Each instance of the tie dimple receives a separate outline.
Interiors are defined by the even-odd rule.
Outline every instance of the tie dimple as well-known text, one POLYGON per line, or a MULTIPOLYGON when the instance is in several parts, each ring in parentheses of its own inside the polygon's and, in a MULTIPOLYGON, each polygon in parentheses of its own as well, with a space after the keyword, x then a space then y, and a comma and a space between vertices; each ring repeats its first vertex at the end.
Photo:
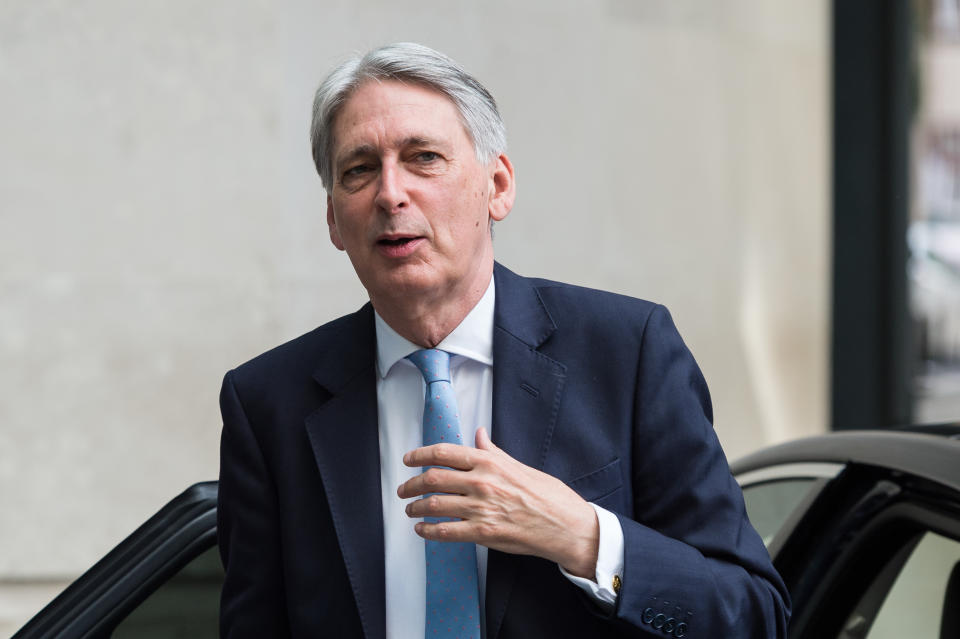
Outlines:
MULTIPOLYGON (((480 639, 480 618, 475 543, 441 542, 425 540, 426 566, 426 616, 425 639, 448 639, 459 638, 480 639)), ((425 399, 422 425, 424 446, 440 443, 463 443, 456 399, 450 380, 449 353, 436 349, 424 349, 413 353, 407 357, 420 371, 426 383, 425 399)), ((450 521, 449 518, 425 517, 426 522, 450 521)))

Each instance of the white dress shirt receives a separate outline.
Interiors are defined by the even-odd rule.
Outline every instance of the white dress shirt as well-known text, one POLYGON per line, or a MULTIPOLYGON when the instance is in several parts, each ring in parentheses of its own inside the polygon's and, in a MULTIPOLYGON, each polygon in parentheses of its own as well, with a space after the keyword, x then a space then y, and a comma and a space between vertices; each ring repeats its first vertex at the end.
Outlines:
MULTIPOLYGON (((404 513, 407 500, 401 500, 396 493, 398 486, 422 471, 403 465, 403 454, 422 445, 422 416, 424 404, 425 383, 419 369, 404 357, 422 348, 400 336, 376 313, 377 383, 381 485, 385 552, 386 631, 388 639, 423 638, 425 625, 425 561, 424 540, 414 532, 414 521, 404 513)), ((493 334, 495 287, 492 277, 485 294, 467 316, 436 348, 450 352, 451 382, 457 399, 464 445, 474 445, 477 427, 485 426, 492 437, 493 334)), ((612 587, 613 576, 623 574, 623 534, 617 516, 591 503, 597 513, 600 529, 600 548, 595 582, 560 572, 588 593, 602 606, 611 606, 617 599, 612 587)), ((482 623, 485 598, 487 547, 477 545, 479 596, 482 623)))

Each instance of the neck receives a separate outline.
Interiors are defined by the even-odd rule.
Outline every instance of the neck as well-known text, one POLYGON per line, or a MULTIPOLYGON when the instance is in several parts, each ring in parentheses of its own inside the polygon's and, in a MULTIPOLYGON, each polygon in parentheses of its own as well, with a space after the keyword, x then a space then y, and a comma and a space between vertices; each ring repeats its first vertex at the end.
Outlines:
POLYGON ((371 299, 373 306, 384 321, 401 336, 424 348, 434 348, 457 327, 481 299, 489 286, 492 275, 492 262, 488 267, 478 270, 475 276, 451 293, 442 296, 426 295, 406 296, 398 300, 371 299))

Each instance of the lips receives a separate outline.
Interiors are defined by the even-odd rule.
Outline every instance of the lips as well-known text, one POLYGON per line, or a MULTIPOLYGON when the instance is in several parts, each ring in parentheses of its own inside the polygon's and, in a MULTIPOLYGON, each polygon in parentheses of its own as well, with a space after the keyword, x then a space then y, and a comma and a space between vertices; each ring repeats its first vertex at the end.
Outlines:
POLYGON ((424 238, 419 236, 399 234, 389 234, 381 236, 377 239, 376 244, 378 252, 387 257, 394 258, 401 258, 406 257, 414 252, 419 244, 424 241, 424 238))
POLYGON ((406 243, 415 239, 417 239, 413 237, 398 237, 394 238, 383 238, 378 240, 378 244, 390 246, 398 246, 406 243))

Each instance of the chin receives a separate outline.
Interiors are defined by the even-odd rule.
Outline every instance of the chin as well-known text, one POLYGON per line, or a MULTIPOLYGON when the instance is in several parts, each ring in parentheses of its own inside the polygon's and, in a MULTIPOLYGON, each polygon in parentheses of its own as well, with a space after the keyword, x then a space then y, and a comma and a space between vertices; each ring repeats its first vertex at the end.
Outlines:
POLYGON ((419 294, 437 288, 441 285, 441 279, 421 265, 405 265, 385 273, 380 273, 371 278, 371 286, 367 286, 368 291, 375 291, 382 297, 395 297, 399 295, 406 295, 419 294))

